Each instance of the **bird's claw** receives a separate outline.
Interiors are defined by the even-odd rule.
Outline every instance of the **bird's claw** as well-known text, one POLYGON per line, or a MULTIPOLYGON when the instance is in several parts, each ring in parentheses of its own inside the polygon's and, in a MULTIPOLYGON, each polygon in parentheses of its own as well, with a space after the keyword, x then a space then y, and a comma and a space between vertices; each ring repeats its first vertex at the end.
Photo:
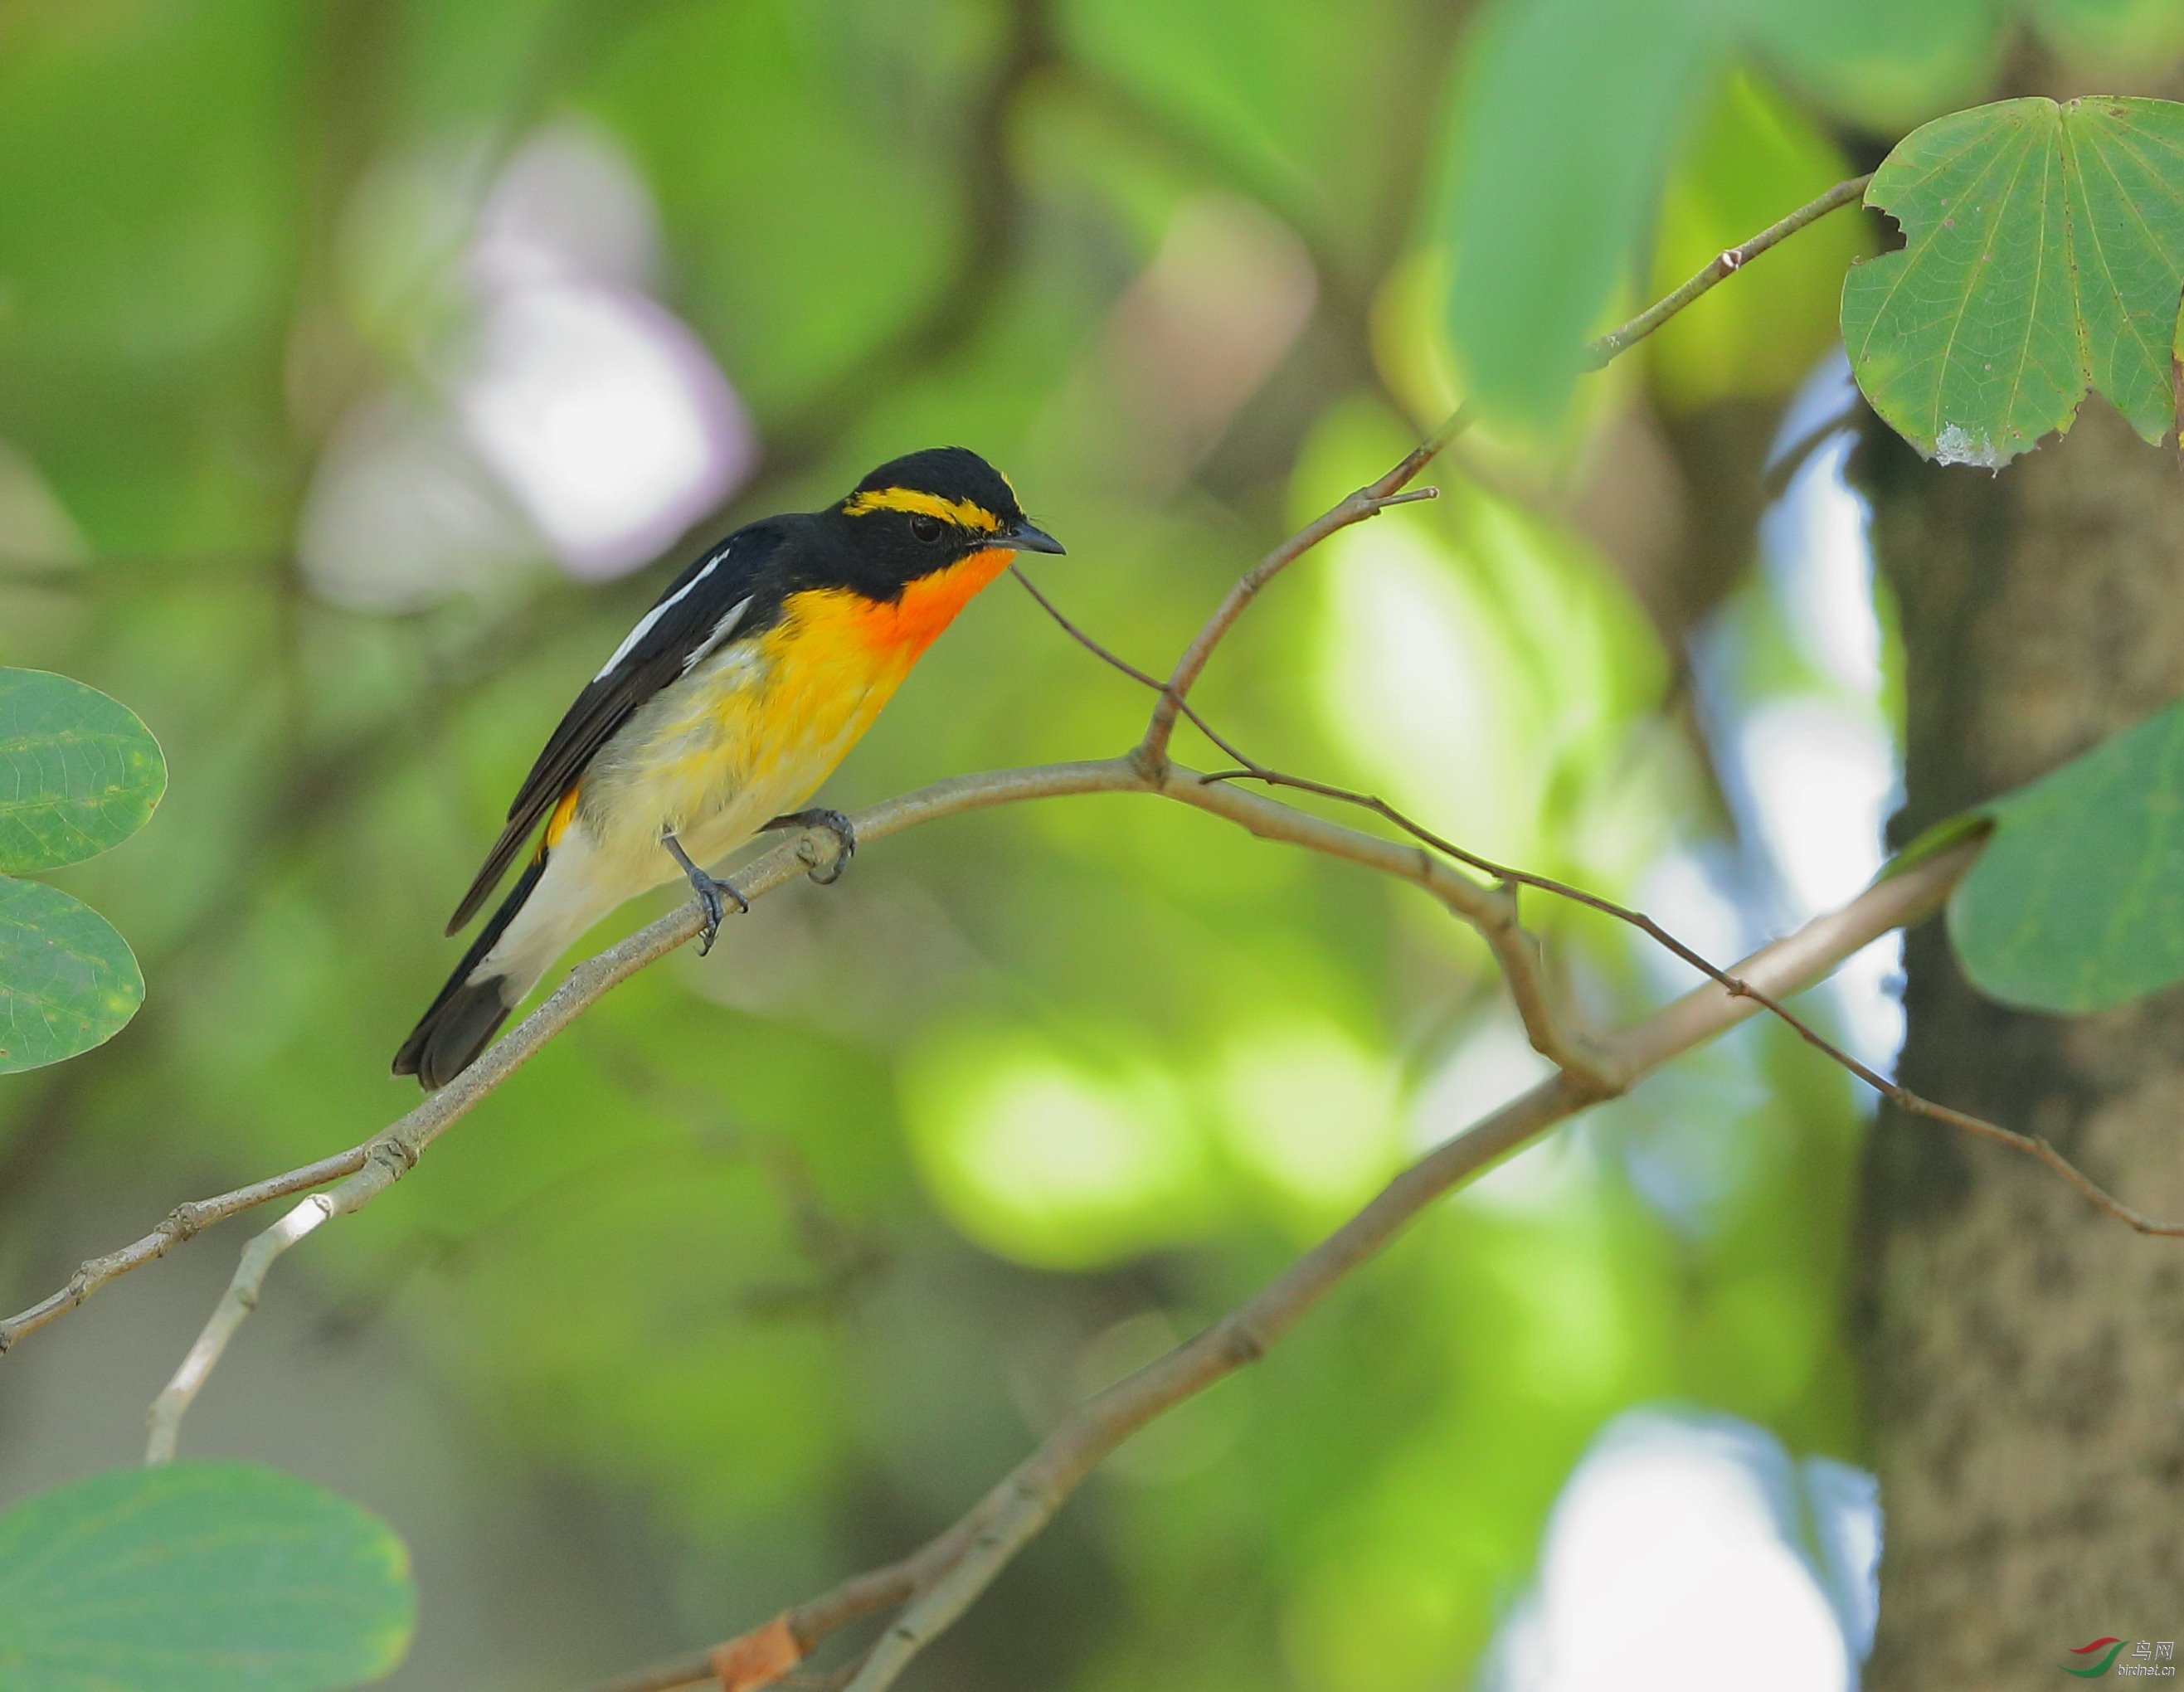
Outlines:
POLYGON ((711 877, 691 859, 671 831, 661 835, 661 844, 682 870, 705 915, 705 921, 699 937, 698 953, 701 957, 710 953, 726 913, 722 895, 733 901, 740 915, 749 913, 749 901, 731 882, 711 877))
POLYGON ((706 877, 693 883, 707 919, 698 939, 697 951, 699 956, 708 955, 727 912, 722 895, 733 901, 739 914, 749 914, 749 903, 731 882, 706 877))
POLYGON ((827 864, 818 864, 808 843, 800 845, 800 853, 809 867, 809 879, 823 887, 837 881, 857 849, 856 828, 846 815, 830 808, 816 808, 777 816, 764 826, 768 831, 794 827, 813 831, 822 830, 833 835, 837 849, 827 864))

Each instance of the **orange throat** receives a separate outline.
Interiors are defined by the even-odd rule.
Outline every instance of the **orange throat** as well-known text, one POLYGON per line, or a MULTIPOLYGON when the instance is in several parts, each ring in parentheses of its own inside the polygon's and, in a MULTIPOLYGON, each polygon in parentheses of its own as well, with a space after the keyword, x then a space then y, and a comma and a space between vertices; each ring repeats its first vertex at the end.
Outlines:
POLYGON ((954 565, 911 582, 894 604, 869 604, 861 610, 859 634, 872 648, 903 654, 913 662, 955 619, 967 604, 1009 565, 1013 554, 1007 549, 990 548, 974 553, 954 565))
MULTIPOLYGON (((878 710, 926 649, 975 594, 1009 564, 1007 550, 989 548, 911 583, 897 600, 879 603, 848 588, 822 588, 794 593, 784 606, 787 615, 779 630, 764 637, 769 657, 782 668, 769 693, 769 710, 786 713, 782 721, 821 722, 839 706, 878 710)), ((862 721, 851 732, 852 740, 864 730, 862 721)))

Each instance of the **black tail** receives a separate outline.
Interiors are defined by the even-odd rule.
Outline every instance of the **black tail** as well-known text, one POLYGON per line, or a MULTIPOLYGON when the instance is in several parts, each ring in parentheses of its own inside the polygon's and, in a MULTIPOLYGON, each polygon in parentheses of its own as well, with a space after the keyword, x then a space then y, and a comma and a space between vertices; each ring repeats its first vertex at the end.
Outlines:
POLYGON ((529 866, 481 932, 395 1056, 392 1070, 395 1075, 415 1075, 427 1091, 444 1086, 478 1056, 529 986, 498 975, 471 979, 538 882, 546 865, 543 852, 529 866))

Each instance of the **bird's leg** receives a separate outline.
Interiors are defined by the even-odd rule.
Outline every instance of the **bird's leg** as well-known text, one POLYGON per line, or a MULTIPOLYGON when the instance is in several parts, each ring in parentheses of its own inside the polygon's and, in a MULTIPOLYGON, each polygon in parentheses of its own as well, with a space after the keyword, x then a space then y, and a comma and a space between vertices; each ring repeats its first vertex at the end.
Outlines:
POLYGON ((726 912, 722 895, 733 901, 740 913, 749 913, 749 902, 732 883, 713 877, 693 861, 671 832, 662 832, 661 843, 682 871, 705 910, 706 921, 699 937, 698 949, 700 956, 709 954, 726 912))
POLYGON ((837 850, 827 865, 811 865, 809 879, 820 885, 832 885, 838 877, 856 849, 857 838, 854 824, 843 812, 827 808, 813 808, 783 815, 762 825, 762 832, 791 828, 822 829, 833 835, 837 850))

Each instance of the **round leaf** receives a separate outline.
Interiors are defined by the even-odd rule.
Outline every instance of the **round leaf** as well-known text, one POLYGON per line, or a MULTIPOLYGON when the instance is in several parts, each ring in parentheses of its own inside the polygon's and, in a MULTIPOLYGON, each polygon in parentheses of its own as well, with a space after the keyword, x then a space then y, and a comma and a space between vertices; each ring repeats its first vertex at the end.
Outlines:
POLYGON ((38 1495, 0 1518, 0 1684, 23 1692, 307 1692, 354 1685, 386 1674, 402 1659, 413 1627, 415 1601, 404 1546, 382 1522, 349 1502, 292 1476, 246 1464, 198 1463, 106 1472, 38 1495))
POLYGON ((18 873, 76 863, 115 846, 142 827, 164 792, 167 773, 159 746, 141 721, 125 706, 93 688, 61 676, 33 670, 0 669, 0 873, 18 873))
POLYGON ((78 899, 42 883, 0 877, 0 1074, 49 1065, 101 1044, 128 1023, 142 1001, 145 984, 127 942, 104 919, 78 899))
POLYGON ((2148 442, 2159 442, 2171 423, 2170 351, 2184 271, 2184 105, 2153 99, 2097 97, 2059 104, 2045 98, 2013 100, 1955 114, 1917 129, 1892 152, 1867 192, 1867 203, 1891 211, 1905 231, 1905 248, 1852 268, 1843 287, 1843 336, 1860 387, 1881 417, 1930 457, 1994 469, 2070 426, 2089 387, 2108 397, 2148 442))
POLYGON ((2184 978, 2184 701, 2180 701, 1992 806, 1996 832, 1950 901, 1948 930, 1968 976, 1982 992, 2005 1003, 2057 1012, 2085 1012, 2119 1004, 2184 978))

